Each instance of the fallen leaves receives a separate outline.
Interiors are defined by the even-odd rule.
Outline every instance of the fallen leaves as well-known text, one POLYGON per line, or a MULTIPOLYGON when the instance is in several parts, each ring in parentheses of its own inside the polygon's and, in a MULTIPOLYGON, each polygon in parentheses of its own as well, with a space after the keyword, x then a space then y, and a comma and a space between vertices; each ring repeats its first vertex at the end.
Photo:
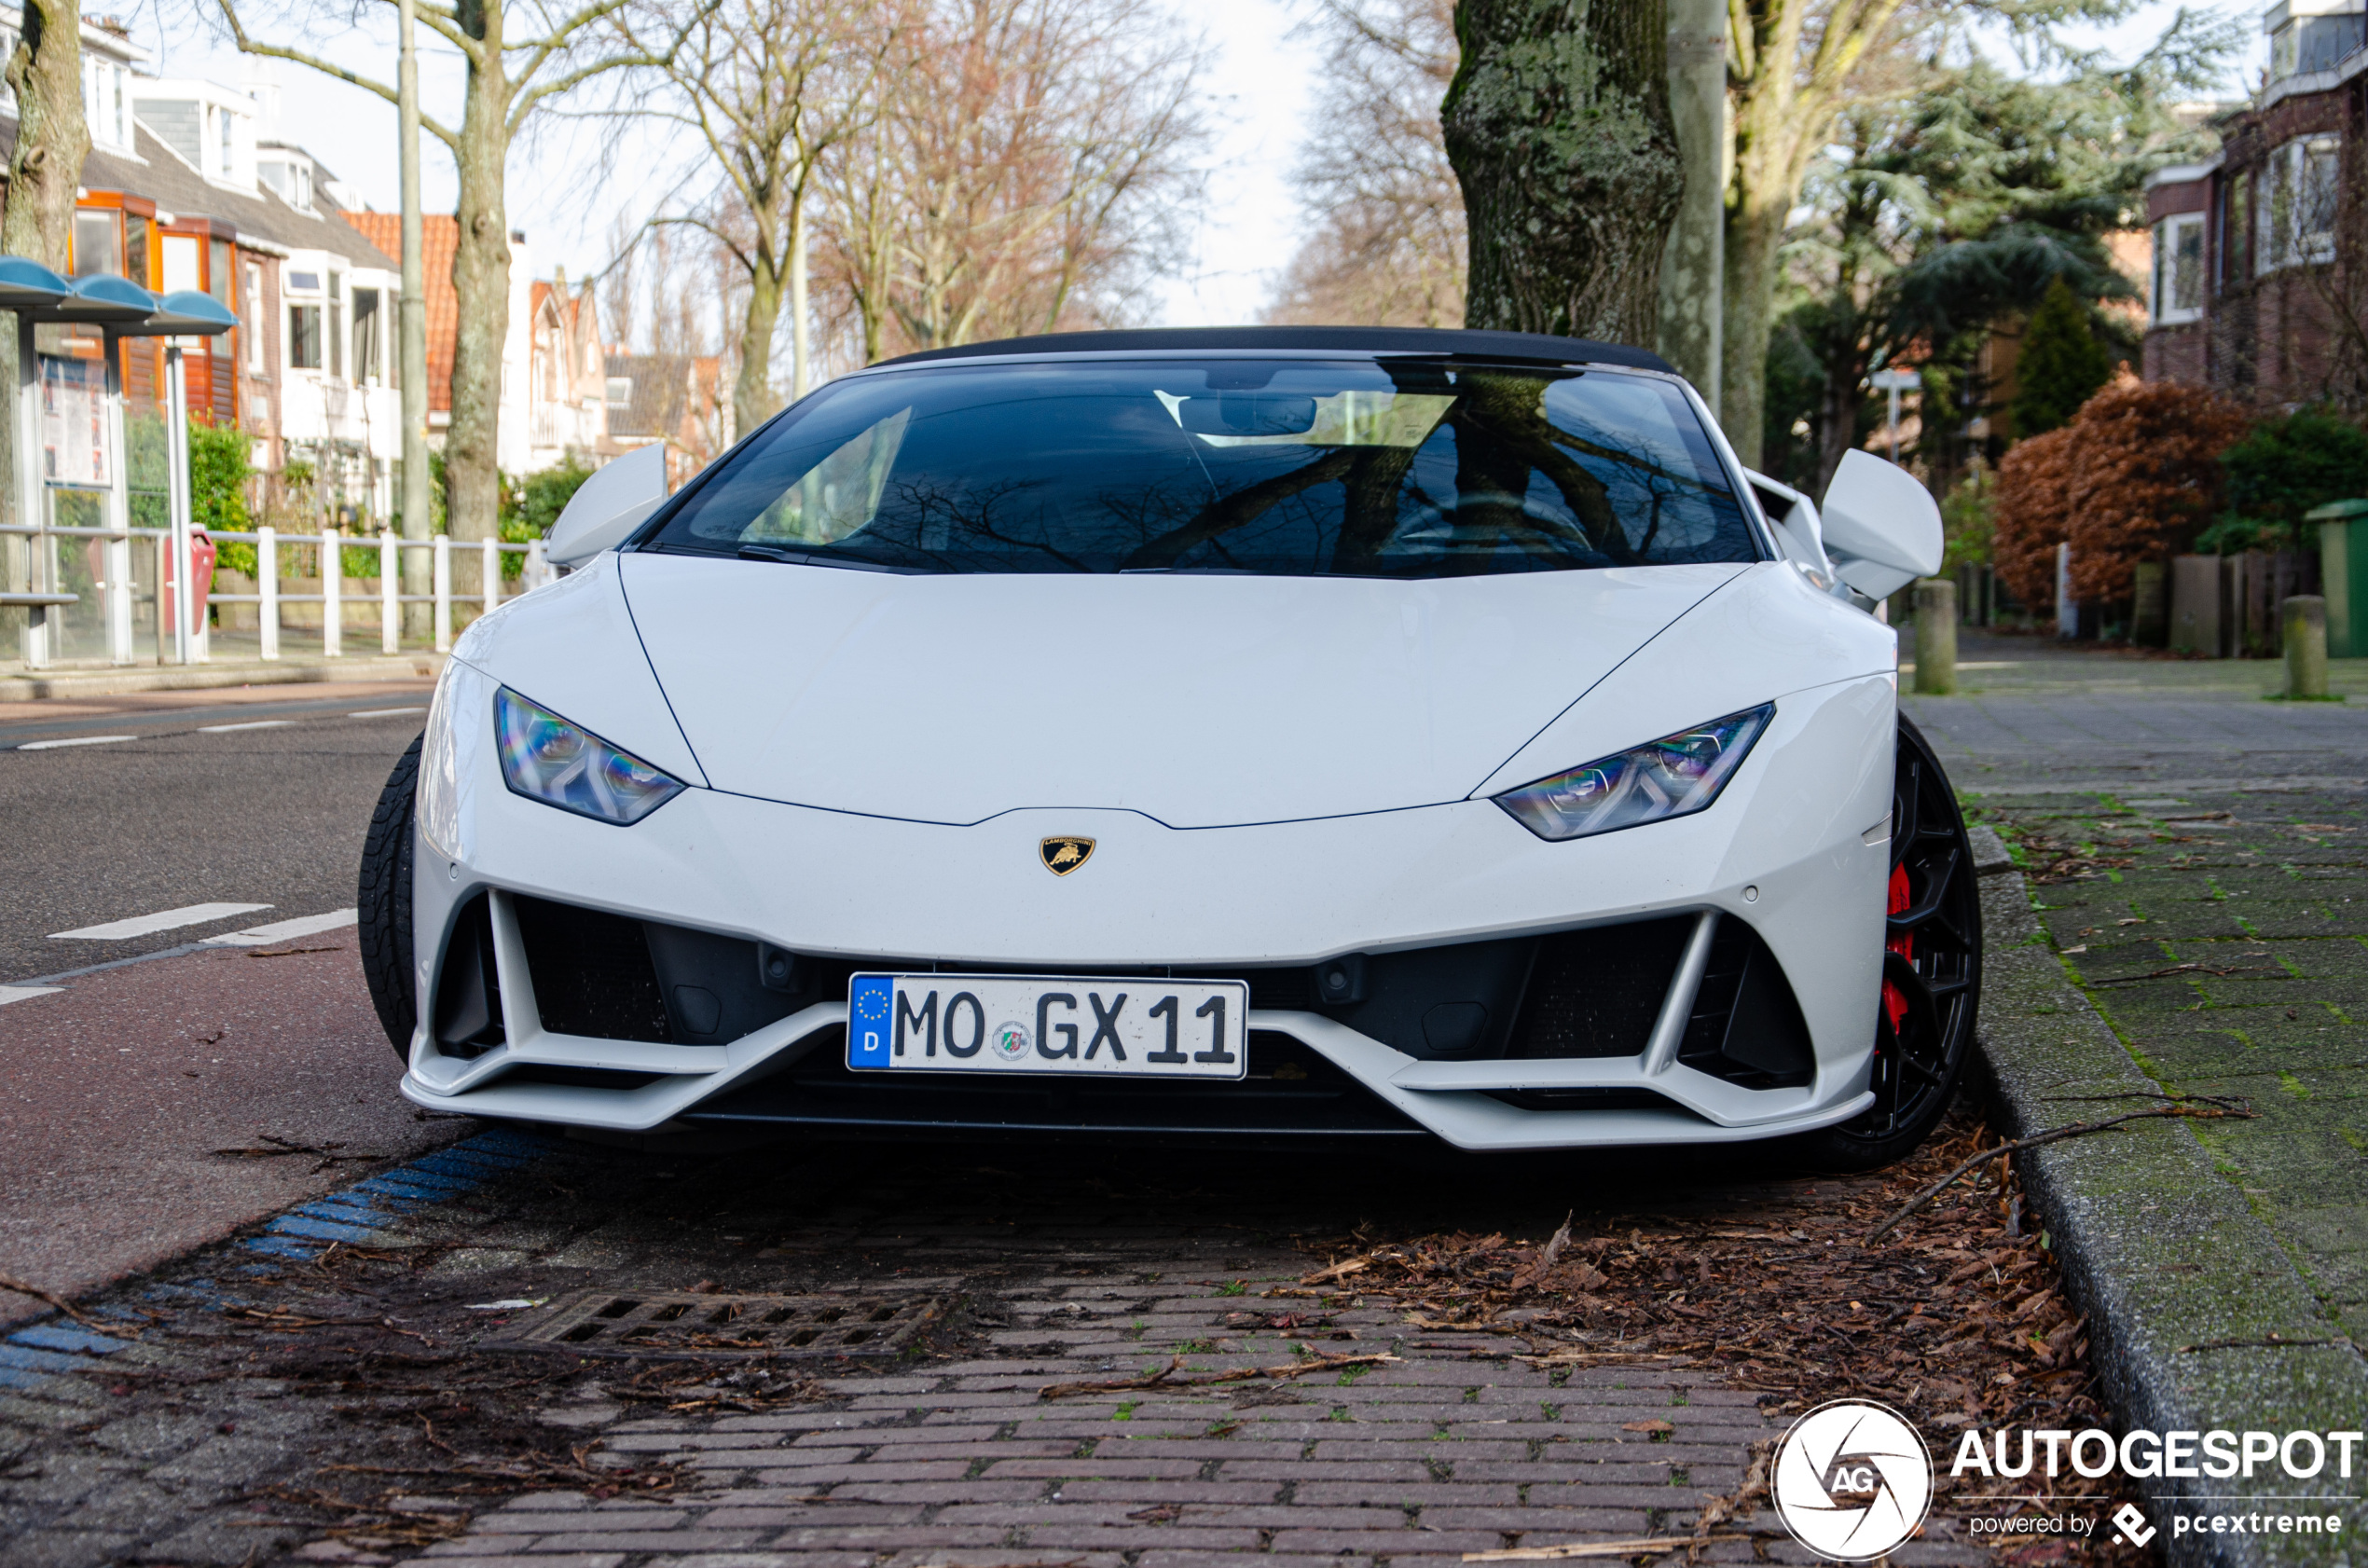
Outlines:
MULTIPOLYGON (((1323 1296, 1326 1304, 1396 1311, 1413 1332, 1448 1336, 1431 1348, 1559 1371, 1620 1366, 1712 1372, 1731 1387, 1754 1391, 1778 1422, 1838 1396, 1879 1399, 1934 1435, 2006 1425, 2072 1429, 2109 1424, 2090 1363, 2089 1325, 2062 1297, 2054 1257, 2027 1213, 2015 1165, 2024 1153, 1962 1107, 1910 1158, 1874 1175, 1772 1179, 1765 1197, 1739 1211, 1575 1215, 1542 1241, 1462 1233, 1358 1234, 1354 1254, 1315 1239, 1324 1267, 1267 1294, 1323 1296)), ((1520 1550, 1618 1558, 1685 1551, 1687 1536, 1520 1550)), ((1685 1417, 1633 1410, 1626 1440, 1684 1439, 1685 1417)), ((1945 1500, 1961 1508, 2017 1506, 2010 1480, 1980 1503, 1944 1479, 1945 1500)), ((2232 1101, 2151 1105, 2141 1115, 2240 1113, 2232 1101)), ((1705 1531, 1754 1506, 1744 1494, 1704 1507, 1705 1531)), ((1471 1561, 1535 1560, 1479 1553, 1471 1561)))

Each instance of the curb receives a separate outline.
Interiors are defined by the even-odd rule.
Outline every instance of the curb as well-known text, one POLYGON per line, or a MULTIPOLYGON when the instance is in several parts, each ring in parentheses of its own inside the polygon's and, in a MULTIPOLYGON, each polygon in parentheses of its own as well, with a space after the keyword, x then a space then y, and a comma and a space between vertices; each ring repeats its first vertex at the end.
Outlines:
MULTIPOLYGON (((2087 1317, 2095 1361, 2123 1431, 2357 1431, 2368 1415, 2368 1361, 2328 1322, 2313 1291, 2187 1121, 2163 1118, 2020 1152, 2015 1159, 2062 1267, 2066 1294, 2087 1317), (2334 1344, 2270 1346, 2270 1338, 2334 1344), (2247 1341, 2236 1348, 2197 1348, 2223 1341, 2247 1341)), ((2140 1107, 2160 1093, 2064 969, 2035 916, 2028 884, 1991 829, 1974 830, 1988 956, 1970 1082, 1988 1092, 2009 1138, 2140 1107)), ((2336 1476, 2333 1452, 2319 1480, 2293 1482, 2273 1463, 2252 1477, 2140 1479, 2165 1559, 2178 1568, 2264 1568, 2302 1563, 2347 1564, 2351 1555, 2345 1534, 2172 1534, 2170 1506, 2184 1504, 2188 1512, 2251 1510, 2295 1486, 2311 1492, 2361 1484, 2336 1476)), ((2343 1511, 2348 1531, 2361 1525, 2357 1496, 2343 1511)))
POLYGON ((430 678, 438 674, 448 655, 431 652, 328 659, 263 661, 0 676, 0 703, 153 692, 337 681, 377 681, 430 678))

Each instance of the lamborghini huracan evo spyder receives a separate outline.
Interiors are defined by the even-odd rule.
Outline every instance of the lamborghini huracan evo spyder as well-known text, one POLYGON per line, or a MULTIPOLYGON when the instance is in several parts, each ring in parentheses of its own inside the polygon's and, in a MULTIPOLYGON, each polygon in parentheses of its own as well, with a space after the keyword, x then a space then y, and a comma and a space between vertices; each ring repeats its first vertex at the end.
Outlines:
POLYGON ((1895 700, 1896 641, 1875 602, 1940 564, 1939 516, 1916 480, 1853 451, 1821 503, 1742 469, 1696 392, 1650 353, 1592 342, 1495 332, 1258 328, 1064 335, 921 353, 838 378, 774 418, 668 497, 657 459, 623 458, 585 486, 551 542, 571 572, 469 626, 371 827, 362 875, 365 948, 375 999, 421 1107, 620 1132, 771 1122, 840 1134, 1436 1138, 1469 1150, 1788 1139, 1830 1164, 1872 1165, 1910 1149, 1947 1107, 1970 1038, 1981 961, 1973 868, 1951 789, 1895 700))

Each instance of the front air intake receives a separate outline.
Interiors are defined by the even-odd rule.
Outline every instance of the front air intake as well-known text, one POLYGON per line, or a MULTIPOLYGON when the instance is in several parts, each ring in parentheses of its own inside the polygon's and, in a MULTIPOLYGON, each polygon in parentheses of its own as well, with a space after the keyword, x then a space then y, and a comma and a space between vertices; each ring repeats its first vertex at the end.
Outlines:
POLYGON ((1741 919, 1722 915, 1713 942, 1709 961, 1679 1051, 1679 1063, 1748 1089, 1797 1088, 1810 1084, 1814 1075, 1815 1054, 1799 1004, 1775 956, 1756 930, 1741 919))

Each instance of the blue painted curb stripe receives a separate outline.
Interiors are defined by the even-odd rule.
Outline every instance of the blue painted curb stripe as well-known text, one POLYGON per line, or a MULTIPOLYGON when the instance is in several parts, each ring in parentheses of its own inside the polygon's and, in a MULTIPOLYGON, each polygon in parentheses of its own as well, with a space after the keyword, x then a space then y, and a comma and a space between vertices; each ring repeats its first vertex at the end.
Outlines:
MULTIPOLYGON (((308 1261, 320 1254, 319 1246, 275 1236, 262 1236, 246 1239, 242 1245, 246 1250, 260 1254, 308 1261)), ((226 1301, 225 1305, 235 1304, 226 1301)))
POLYGON ((270 1222, 267 1230, 282 1235, 359 1245, 375 1239, 375 1231, 358 1226, 292 1216, 284 1216, 270 1222))
POLYGON ((89 1363, 75 1356, 0 1342, 0 1366, 26 1371, 63 1371, 88 1366, 89 1363))
POLYGON ((48 1350, 83 1353, 103 1355, 126 1348, 129 1341, 77 1329, 45 1324, 9 1333, 7 1338, 10 1342, 48 1350))

